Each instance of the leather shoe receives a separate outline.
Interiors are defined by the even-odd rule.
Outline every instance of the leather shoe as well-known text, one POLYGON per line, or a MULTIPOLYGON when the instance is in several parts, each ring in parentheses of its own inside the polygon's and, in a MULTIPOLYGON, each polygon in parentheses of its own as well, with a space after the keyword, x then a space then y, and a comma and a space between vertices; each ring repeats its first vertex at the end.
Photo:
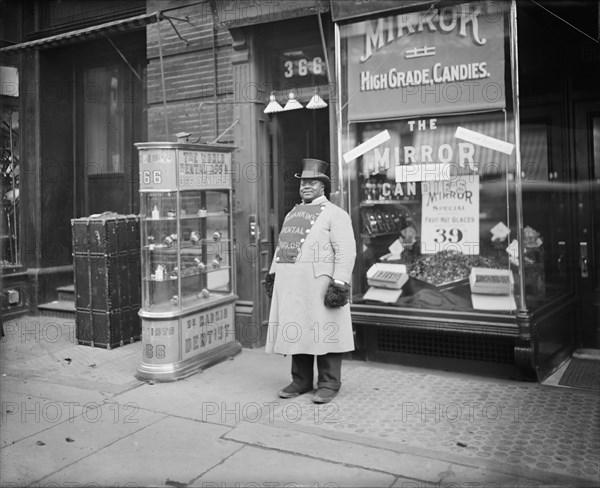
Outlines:
POLYGON ((327 403, 337 396, 339 390, 335 390, 328 388, 319 388, 312 398, 313 402, 320 404, 327 403))
POLYGON ((278 392, 278 396, 281 398, 287 398, 285 399, 293 398, 313 390, 313 388, 305 389, 300 389, 296 384, 292 383, 278 392))

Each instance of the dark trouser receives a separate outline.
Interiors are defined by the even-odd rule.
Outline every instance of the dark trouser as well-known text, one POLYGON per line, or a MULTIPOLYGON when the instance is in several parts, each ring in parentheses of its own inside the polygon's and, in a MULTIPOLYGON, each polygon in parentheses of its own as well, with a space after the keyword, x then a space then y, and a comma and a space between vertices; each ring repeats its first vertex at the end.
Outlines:
MULTIPOLYGON (((338 391, 341 386, 341 373, 342 353, 330 353, 317 356, 318 382, 317 384, 318 388, 328 388, 338 391)), ((309 390, 313 388, 314 370, 314 356, 307 354, 294 354, 292 357, 292 363, 291 370, 293 382, 300 390, 309 390)))

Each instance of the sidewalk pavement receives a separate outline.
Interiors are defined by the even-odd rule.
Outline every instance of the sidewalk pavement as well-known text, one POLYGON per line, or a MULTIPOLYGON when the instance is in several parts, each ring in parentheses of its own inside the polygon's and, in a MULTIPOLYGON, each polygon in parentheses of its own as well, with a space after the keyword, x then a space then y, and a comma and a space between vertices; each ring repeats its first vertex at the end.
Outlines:
POLYGON ((600 398, 596 392, 370 362, 344 361, 342 390, 331 404, 313 405, 310 393, 287 401, 277 398, 276 392, 289 382, 290 358, 249 349, 234 357, 183 380, 171 383, 148 384, 134 378, 142 353, 140 342, 109 350, 76 344, 73 320, 44 317, 22 317, 4 325, 7 336, 0 341, 0 388, 1 396, 0 451, 0 486, 5 487, 111 486, 115 487, 179 486, 206 487, 378 487, 411 488, 541 487, 552 486, 579 487, 600 485, 600 398))

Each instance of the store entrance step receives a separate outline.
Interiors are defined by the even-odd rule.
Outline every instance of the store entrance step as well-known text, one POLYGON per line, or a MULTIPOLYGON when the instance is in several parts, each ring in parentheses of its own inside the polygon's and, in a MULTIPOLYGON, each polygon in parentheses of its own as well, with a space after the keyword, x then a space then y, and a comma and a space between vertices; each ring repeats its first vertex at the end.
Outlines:
POLYGON ((600 361, 600 349, 582 348, 576 350, 573 354, 573 358, 578 359, 590 360, 595 361, 600 361))
POLYGON ((70 301, 75 302, 75 289, 74 284, 69 284, 71 285, 62 286, 57 288, 58 294, 58 300, 70 301))
POLYGON ((564 373, 559 381, 559 385, 570 387, 596 391, 600 390, 600 362, 597 355, 592 352, 588 353, 587 351, 577 356, 574 354, 569 363, 564 373))
POLYGON ((40 315, 47 316, 65 318, 70 318, 75 319, 75 302, 67 300, 56 300, 51 302, 46 303, 38 305, 38 311, 40 315))

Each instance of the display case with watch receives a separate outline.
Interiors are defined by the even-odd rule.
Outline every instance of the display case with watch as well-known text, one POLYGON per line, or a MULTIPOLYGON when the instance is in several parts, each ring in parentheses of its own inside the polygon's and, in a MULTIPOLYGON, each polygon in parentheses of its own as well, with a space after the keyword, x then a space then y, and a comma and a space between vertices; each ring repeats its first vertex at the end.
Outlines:
POLYGON ((181 378, 204 362, 203 355, 237 352, 239 344, 234 339, 235 276, 232 257, 233 253, 231 210, 232 206, 231 147, 181 143, 150 143, 137 143, 140 159, 140 215, 142 279, 142 306, 140 311, 144 349, 142 364, 138 370, 138 378, 167 381, 181 378))

